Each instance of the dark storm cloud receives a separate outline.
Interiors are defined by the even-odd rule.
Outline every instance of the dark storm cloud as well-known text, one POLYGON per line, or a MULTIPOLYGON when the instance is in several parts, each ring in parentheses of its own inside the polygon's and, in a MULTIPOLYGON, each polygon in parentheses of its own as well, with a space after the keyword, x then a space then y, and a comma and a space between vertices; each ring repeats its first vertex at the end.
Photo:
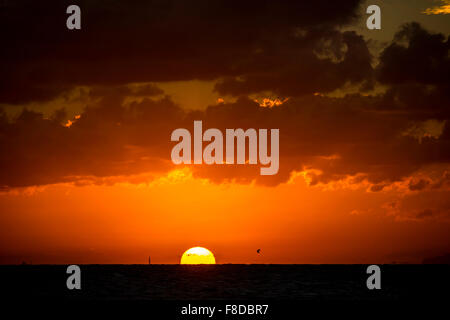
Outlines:
POLYGON ((386 48, 382 52, 380 58, 380 64, 378 68, 378 77, 381 82, 389 84, 394 84, 415 83, 437 85, 445 84, 448 85, 450 76, 450 59, 449 55, 450 45, 450 41, 449 37, 439 33, 431 33, 424 29, 417 23, 411 23, 403 26, 401 30, 396 34, 393 42, 386 48))
POLYGON ((167 172, 170 161, 167 157, 170 151, 168 140, 173 126, 180 125, 179 120, 183 115, 181 110, 165 97, 156 101, 145 99, 141 102, 133 104, 125 110, 119 103, 111 104, 109 100, 101 100, 94 106, 88 106, 76 121, 69 127, 64 127, 55 117, 47 119, 40 113, 24 110, 14 122, 7 122, 4 115, 0 124, 0 168, 0 186, 5 187, 15 187, 77 181, 92 177, 105 177, 136 174, 146 172, 167 172))
POLYGON ((385 109, 392 111, 394 106, 399 111, 408 112, 411 118, 422 119, 426 118, 449 119, 450 115, 450 71, 450 38, 440 33, 432 33, 426 30, 416 23, 404 24, 394 39, 383 51, 380 56, 380 62, 376 69, 377 80, 389 87, 386 97, 385 109))
POLYGON ((285 42, 280 41, 280 37, 263 52, 256 52, 250 57, 253 68, 243 67, 238 77, 229 77, 217 84, 216 89, 219 93, 235 95, 249 94, 267 91, 271 91, 281 96, 297 96, 319 92, 329 92, 339 88, 348 83, 358 83, 370 81, 372 73, 371 61, 372 57, 363 38, 354 32, 313 32, 300 37, 296 36, 286 37, 285 42))
MULTIPOLYGON (((76 182, 105 177, 124 176, 126 181, 132 181, 132 176, 145 173, 163 174, 177 167, 170 162, 170 152, 173 145, 170 141, 170 133, 177 128, 186 128, 192 132, 194 120, 202 120, 205 128, 280 128, 280 172, 273 176, 259 176, 259 166, 244 165, 191 165, 194 176, 206 178, 218 183, 234 180, 243 184, 256 180, 258 184, 275 185, 287 181, 293 171, 307 171, 312 185, 328 183, 352 177, 351 184, 366 181, 372 185, 371 191, 377 192, 394 182, 403 180, 418 170, 431 164, 450 162, 450 139, 425 137, 420 142, 413 137, 401 134, 409 125, 409 119, 386 113, 372 113, 365 105, 367 98, 358 96, 337 99, 315 96, 292 99, 274 108, 261 107, 255 102, 244 97, 233 103, 223 103, 209 107, 204 111, 186 111, 174 104, 169 98, 145 99, 125 107, 121 105, 122 99, 98 99, 83 112, 70 127, 63 127, 59 121, 60 115, 46 119, 41 114, 25 110, 13 123, 2 119, 0 129, 0 185, 6 188, 62 182, 76 182)), ((419 182, 410 184, 411 190, 430 187, 419 182)), ((380 103, 383 98, 374 98, 373 104, 380 103)))
MULTIPOLYGON (((335 27, 348 23, 356 17, 360 0, 333 2, 323 0, 309 1, 259 1, 206 0, 198 1, 176 0, 132 1, 44 1, 23 1, 3 2, 0 12, 0 34, 2 41, 2 49, 0 55, 0 69, 2 74, 0 86, 0 102, 15 104, 48 99, 75 85, 117 85, 135 82, 169 81, 199 79, 209 80, 224 77, 243 76, 254 79, 256 88, 272 89, 273 80, 263 84, 265 78, 272 75, 276 79, 285 83, 279 90, 283 93, 294 93, 300 86, 292 81, 305 81, 306 74, 296 75, 292 72, 315 74, 314 90, 332 90, 346 81, 359 81, 369 71, 367 50, 362 39, 352 33, 337 33, 335 27), (66 30, 66 7, 74 2, 80 6, 82 11, 82 29, 78 31, 66 30), (327 50, 338 57, 340 48, 347 47, 342 62, 336 64, 325 58, 319 59, 313 52, 327 50), (324 79, 327 68, 330 73, 330 79, 324 79), (294 69, 290 68, 289 61, 293 62, 294 69), (351 69, 350 64, 356 64, 356 68, 351 69), (323 48, 322 43, 330 43, 323 48), (281 63, 280 59, 290 59, 281 63), (319 81, 322 76, 323 87, 319 81)), ((313 88, 309 86, 304 92, 310 92, 313 88)))
MULTIPOLYGON (((195 176, 218 182, 229 180, 275 185, 287 181, 293 171, 305 171, 312 186, 350 178, 349 183, 369 182, 371 191, 378 192, 395 182, 410 178, 414 172, 434 164, 448 167, 450 160, 450 143, 449 108, 450 103, 448 41, 443 35, 428 32, 416 24, 405 25, 380 55, 380 64, 373 70, 370 64, 372 58, 362 37, 352 31, 340 32, 336 27, 351 22, 358 10, 358 1, 195 1, 161 1, 132 2, 88 1, 79 3, 82 8, 82 31, 70 31, 65 28, 66 4, 62 1, 41 3, 34 1, 7 2, 0 12, 0 31, 2 36, 0 102, 17 104, 49 99, 75 86, 89 87, 88 107, 67 127, 63 127, 64 109, 60 110, 47 120, 41 113, 24 110, 14 121, 8 121, 3 113, 0 118, 0 186, 8 188, 120 176, 129 177, 143 173, 164 174, 175 167, 170 160, 170 133, 177 128, 192 128, 193 120, 203 120, 204 128, 280 128, 280 170, 277 175, 265 177, 259 175, 259 166, 191 166, 195 176), (202 111, 184 111, 155 86, 141 83, 193 79, 221 79, 215 88, 218 92, 240 97, 236 102, 219 104, 202 111), (387 92, 373 97, 357 94, 334 98, 312 94, 332 91, 348 83, 370 85, 376 80, 387 87, 387 92), (271 108, 261 107, 246 95, 267 91, 291 98, 281 105, 271 108), (129 96, 141 98, 130 104, 124 103, 129 96)), ((448 174, 443 173, 441 180, 425 184, 420 182, 409 184, 410 192, 448 187, 448 174)))

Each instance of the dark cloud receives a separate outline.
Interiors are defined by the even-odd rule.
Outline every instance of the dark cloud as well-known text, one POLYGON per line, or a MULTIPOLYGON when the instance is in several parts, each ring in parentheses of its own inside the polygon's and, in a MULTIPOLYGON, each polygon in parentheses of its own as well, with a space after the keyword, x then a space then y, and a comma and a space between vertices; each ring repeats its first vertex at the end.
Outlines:
POLYGON ((165 97, 156 101, 145 99, 140 103, 135 103, 126 109, 119 104, 105 104, 105 100, 101 100, 94 106, 88 106, 76 121, 69 127, 63 126, 56 118, 46 119, 42 114, 26 110, 13 122, 2 121, 0 131, 1 151, 0 162, 1 166, 0 177, 0 185, 4 187, 15 187, 77 181, 92 177, 127 176, 144 172, 166 172, 171 165, 167 155, 170 150, 168 138, 173 126, 177 126, 182 111, 165 97))
POLYGON ((450 59, 449 54, 450 44, 449 37, 439 33, 432 33, 422 28, 417 22, 404 25, 398 33, 396 33, 394 41, 382 51, 380 58, 380 64, 378 68, 378 78, 381 82, 389 84, 417 83, 424 84, 439 85, 444 84, 448 85, 450 72, 450 59))
POLYGON ((266 91, 273 92, 281 96, 297 96, 319 92, 323 93, 330 92, 341 87, 346 84, 368 83, 372 77, 371 55, 363 38, 354 32, 324 32, 315 30, 301 37, 294 35, 290 37, 284 36, 278 37, 276 41, 260 52, 255 52, 250 58, 252 67, 243 66, 237 77, 228 77, 216 85, 216 90, 222 94, 238 95, 258 93, 266 91), (280 39, 284 39, 284 43, 280 43, 280 39))
MULTIPOLYGON (((204 177, 218 183, 233 180, 247 184, 255 179, 257 183, 274 185, 287 181, 293 171, 307 171, 312 184, 324 184, 353 177, 352 183, 369 182, 373 191, 379 191, 394 182, 403 180, 421 168, 438 163, 445 165, 450 162, 450 153, 445 151, 450 142, 448 138, 425 138, 420 142, 415 138, 401 134, 409 124, 408 117, 401 118, 396 115, 370 112, 370 107, 365 107, 366 97, 350 96, 346 98, 332 98, 312 96, 292 99, 277 107, 260 107, 256 102, 244 97, 233 103, 222 103, 209 107, 203 111, 186 111, 175 104, 168 97, 144 99, 125 106, 121 104, 123 99, 97 99, 68 127, 64 127, 59 120, 61 111, 53 117, 45 119, 42 114, 25 110, 14 122, 1 121, 0 132, 1 163, 0 184, 4 187, 14 187, 83 180, 92 177, 132 176, 145 173, 162 174, 176 167, 170 161, 170 152, 173 145, 170 141, 170 133, 177 128, 186 128, 192 132, 194 120, 203 120, 204 130, 212 127, 224 130, 228 128, 280 128, 280 169, 278 174, 273 176, 260 176, 259 165, 209 165, 190 166, 196 177, 204 177)), ((428 189, 428 184, 419 181, 410 184, 410 190, 428 189)), ((445 184, 445 173, 432 185, 445 184)))
POLYGON ((380 62, 376 69, 377 79, 382 83, 389 86, 386 96, 385 108, 391 110, 395 107, 399 111, 408 112, 411 118, 423 118, 448 119, 450 115, 448 105, 450 105, 450 58, 449 54, 450 46, 449 37, 439 33, 432 33, 426 30, 417 23, 410 23, 402 26, 392 42, 384 49, 380 56, 380 62), (396 100, 396 104, 391 102, 396 100))
MULTIPOLYGON (((17 104, 47 100, 75 86, 88 88, 87 106, 78 119, 72 119, 69 127, 63 126, 65 118, 64 106, 48 119, 41 113, 25 110, 14 121, 8 121, 3 113, 0 118, 0 185, 7 188, 120 176, 129 177, 142 173, 164 173, 174 167, 170 160, 170 132, 181 127, 192 129, 193 120, 204 120, 204 128, 280 128, 280 170, 276 176, 265 177, 259 176, 259 166, 192 166, 195 177, 205 177, 217 182, 232 180, 275 185, 287 181, 293 171, 305 171, 313 186, 351 178, 350 183, 369 182, 371 191, 381 191, 393 183, 410 177, 413 173, 430 165, 448 166, 450 159, 450 129, 448 124, 450 99, 448 40, 444 35, 427 31, 417 24, 406 24, 381 53, 378 66, 372 69, 372 58, 364 38, 352 31, 339 31, 338 27, 354 21, 360 1, 331 2, 322 0, 304 1, 177 1, 159 0, 134 2, 82 1, 82 31, 69 31, 65 27, 67 1, 41 3, 34 1, 7 2, 0 11, 0 34, 4 45, 0 55, 0 102, 17 104), (236 102, 219 104, 202 111, 184 111, 151 82, 219 78, 216 91, 238 97, 236 102), (337 98, 312 94, 329 92, 348 84, 358 84, 369 88, 376 80, 387 87, 386 93, 368 97, 360 93, 337 98), (290 98, 281 105, 270 108, 260 106, 247 95, 266 91, 290 98), (130 104, 124 101, 131 96, 138 99, 130 104)), ((417 191, 449 185, 442 172, 442 179, 429 185, 421 180, 409 184, 409 189, 417 191)))
POLYGON ((317 74, 317 79, 325 74, 323 68, 330 68, 330 78, 324 85, 324 90, 332 89, 344 81, 358 81, 368 70, 366 49, 362 40, 353 33, 340 33, 335 31, 335 27, 352 22, 356 15, 360 0, 333 2, 323 0, 309 1, 261 1, 205 0, 199 1, 177 0, 166 0, 114 2, 101 0, 76 2, 82 8, 82 29, 78 31, 66 30, 66 8, 72 1, 49 1, 41 2, 21 0, 12 2, 2 2, 0 13, 0 36, 2 40, 2 49, 0 53, 0 68, 2 75, 0 86, 0 102, 16 104, 39 100, 46 100, 75 85, 116 85, 138 82, 171 81, 198 79, 208 80, 245 75, 254 77, 259 70, 283 68, 277 72, 280 81, 301 80, 306 76, 298 77, 288 71, 289 65, 276 59, 288 59, 295 62, 295 71, 317 74), (331 41, 329 51, 337 53, 335 46, 347 46, 348 51, 343 62, 335 65, 327 60, 320 60, 313 54, 312 49, 320 50, 320 41, 331 41), (352 71, 347 67, 351 63, 357 63, 357 68, 352 71), (306 31, 306 39, 295 35, 306 31), (359 61, 350 61, 350 54, 359 61), (303 50, 301 45, 312 42, 303 50), (342 79, 336 79, 340 71, 342 79))

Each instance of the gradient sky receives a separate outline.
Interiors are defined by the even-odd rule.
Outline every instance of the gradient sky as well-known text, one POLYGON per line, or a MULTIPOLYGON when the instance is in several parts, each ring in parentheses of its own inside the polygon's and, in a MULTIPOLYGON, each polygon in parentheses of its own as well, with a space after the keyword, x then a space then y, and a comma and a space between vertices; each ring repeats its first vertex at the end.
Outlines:
POLYGON ((450 253, 450 41, 449 1, 244 1, 138 1, 132 2, 78 1, 82 12, 82 30, 65 29, 65 8, 73 2, 57 1, 39 2, 22 0, 0 2, 1 59, 0 106, 0 263, 146 263, 150 254, 153 263, 178 263, 182 253, 190 247, 203 246, 215 253, 217 263, 368 263, 421 262, 423 258, 450 253), (193 128, 193 120, 202 120, 204 128, 280 128, 280 172, 274 176, 259 176, 259 165, 215 165, 175 166, 170 160, 170 133, 177 128, 193 128), (365 10, 369 4, 378 4, 382 11, 382 30, 367 30, 365 10))

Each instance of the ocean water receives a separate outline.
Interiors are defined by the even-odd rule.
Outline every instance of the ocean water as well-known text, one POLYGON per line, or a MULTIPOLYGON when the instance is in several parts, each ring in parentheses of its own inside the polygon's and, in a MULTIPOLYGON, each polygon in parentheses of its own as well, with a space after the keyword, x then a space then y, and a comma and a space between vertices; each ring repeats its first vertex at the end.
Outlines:
POLYGON ((446 291, 449 284, 449 265, 381 265, 381 290, 369 290, 366 285, 366 281, 369 276, 366 271, 368 265, 228 265, 81 265, 81 290, 68 290, 66 286, 67 274, 65 265, 36 265, 0 266, 1 289, 12 299, 17 299, 96 300, 279 300, 322 300, 333 301, 348 300, 357 301, 386 300, 393 301, 433 297, 442 298, 442 292, 446 291))

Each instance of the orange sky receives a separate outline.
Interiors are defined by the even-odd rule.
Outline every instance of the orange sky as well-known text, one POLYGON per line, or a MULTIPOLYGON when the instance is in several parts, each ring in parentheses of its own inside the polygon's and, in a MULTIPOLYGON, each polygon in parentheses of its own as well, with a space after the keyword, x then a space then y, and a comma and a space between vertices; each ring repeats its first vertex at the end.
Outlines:
POLYGON ((8 214, 0 216, 3 263, 19 263, 23 261, 38 263, 146 263, 149 254, 153 263, 178 263, 181 255, 187 248, 199 245, 209 248, 215 255, 218 263, 345 263, 420 262, 424 255, 437 254, 448 249, 448 224, 433 220, 424 221, 400 220, 385 214, 380 206, 396 197, 395 192, 369 193, 364 190, 325 190, 319 187, 308 187, 302 177, 276 187, 228 184, 218 185, 199 179, 193 179, 187 170, 172 173, 147 185, 120 184, 112 186, 73 186, 64 184, 23 190, 0 195, 0 207, 7 208, 8 214), (262 249, 262 255, 255 254, 257 247, 262 249))

